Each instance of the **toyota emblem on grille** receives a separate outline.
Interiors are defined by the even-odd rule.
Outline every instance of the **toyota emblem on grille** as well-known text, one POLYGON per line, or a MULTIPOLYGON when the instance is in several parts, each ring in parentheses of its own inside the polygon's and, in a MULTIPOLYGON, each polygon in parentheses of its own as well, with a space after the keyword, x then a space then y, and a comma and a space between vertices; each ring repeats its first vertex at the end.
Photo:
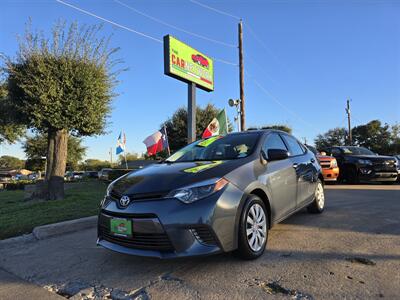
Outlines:
POLYGON ((126 196, 122 196, 119 201, 120 205, 123 207, 124 207, 128 206, 130 202, 130 198, 129 197, 125 195, 126 196))

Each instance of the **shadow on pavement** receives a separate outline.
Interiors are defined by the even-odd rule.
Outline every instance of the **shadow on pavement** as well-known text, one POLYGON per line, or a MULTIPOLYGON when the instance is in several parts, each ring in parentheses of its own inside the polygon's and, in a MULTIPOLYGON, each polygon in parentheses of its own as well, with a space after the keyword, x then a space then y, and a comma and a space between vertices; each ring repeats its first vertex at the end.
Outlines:
POLYGON ((321 229, 341 230, 377 234, 400 235, 400 220, 399 216, 400 208, 400 190, 358 190, 326 189, 326 209, 322 214, 318 215, 309 214, 305 209, 295 214, 277 226, 294 225, 305 227, 313 227, 321 229))

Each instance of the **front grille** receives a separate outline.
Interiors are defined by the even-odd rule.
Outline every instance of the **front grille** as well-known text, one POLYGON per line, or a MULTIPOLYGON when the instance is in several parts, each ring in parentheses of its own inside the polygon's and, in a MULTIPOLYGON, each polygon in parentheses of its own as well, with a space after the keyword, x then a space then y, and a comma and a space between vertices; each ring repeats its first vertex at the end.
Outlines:
MULTIPOLYGON (((121 218, 157 218, 157 216, 155 214, 151 213, 143 213, 139 214, 135 213, 122 213, 105 210, 102 210, 101 213, 105 216, 109 216, 121 218)), ((106 217, 105 220, 107 220, 106 217)))
POLYGON ((213 233, 209 228, 208 226, 196 226, 198 227, 191 228, 191 230, 196 239, 201 243, 207 245, 217 245, 217 242, 215 237, 213 233))
POLYGON ((133 233, 132 237, 123 237, 115 236, 110 233, 107 228, 103 227, 99 227, 99 234, 101 238, 112 243, 120 245, 126 247, 136 249, 152 250, 163 251, 173 251, 174 249, 166 233, 159 234, 137 233, 133 233))
POLYGON ((383 161, 373 162, 373 167, 375 172, 396 172, 396 165, 394 160, 391 160, 387 161, 383 161))
POLYGON ((322 168, 326 169, 330 169, 331 167, 331 162, 329 161, 320 161, 320 164, 322 168))

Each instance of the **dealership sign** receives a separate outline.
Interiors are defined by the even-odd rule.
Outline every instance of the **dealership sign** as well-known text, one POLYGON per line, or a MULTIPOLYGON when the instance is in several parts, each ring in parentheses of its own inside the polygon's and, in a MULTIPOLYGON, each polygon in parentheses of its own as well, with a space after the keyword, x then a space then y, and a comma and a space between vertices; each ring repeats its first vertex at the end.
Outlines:
POLYGON ((198 87, 206 91, 214 91, 214 77, 213 60, 209 57, 184 43, 169 35, 165 35, 164 38, 164 73, 167 75, 183 81, 189 83, 193 82, 198 87))

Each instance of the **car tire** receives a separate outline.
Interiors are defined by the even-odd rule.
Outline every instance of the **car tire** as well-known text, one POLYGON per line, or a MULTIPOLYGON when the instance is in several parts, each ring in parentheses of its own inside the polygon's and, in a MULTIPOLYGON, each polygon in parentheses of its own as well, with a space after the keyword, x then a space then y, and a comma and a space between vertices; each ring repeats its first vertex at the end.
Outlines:
POLYGON ((313 213, 321 213, 324 211, 325 205, 325 200, 324 189, 322 181, 319 179, 318 179, 313 202, 307 207, 308 212, 313 213))
POLYGON ((256 195, 250 195, 247 199, 242 211, 239 225, 238 248, 235 253, 241 258, 248 260, 256 259, 262 255, 266 247, 268 236, 269 219, 267 210, 266 210, 264 202, 256 195), (251 221, 254 225, 254 220, 257 224, 252 226, 251 221))

